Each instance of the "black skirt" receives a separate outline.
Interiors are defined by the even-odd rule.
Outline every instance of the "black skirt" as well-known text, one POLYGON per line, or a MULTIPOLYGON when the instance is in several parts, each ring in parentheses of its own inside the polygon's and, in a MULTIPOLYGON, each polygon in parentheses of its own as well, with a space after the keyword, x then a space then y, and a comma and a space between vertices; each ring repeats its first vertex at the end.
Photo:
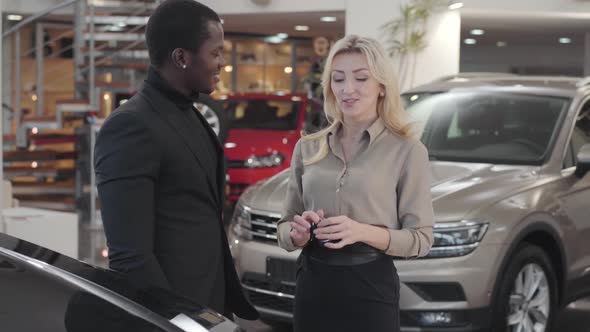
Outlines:
POLYGON ((345 266, 329 265, 311 258, 304 251, 298 263, 294 315, 294 332, 364 331, 377 332, 396 332, 400 331, 399 322, 399 277, 391 257, 384 255, 373 261, 359 265, 345 266))

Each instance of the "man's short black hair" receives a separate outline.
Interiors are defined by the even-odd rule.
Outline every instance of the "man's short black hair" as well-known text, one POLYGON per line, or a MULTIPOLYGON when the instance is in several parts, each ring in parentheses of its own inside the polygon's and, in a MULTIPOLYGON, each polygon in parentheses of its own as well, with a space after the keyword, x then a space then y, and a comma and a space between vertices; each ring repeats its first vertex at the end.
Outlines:
POLYGON ((208 21, 214 21, 221 22, 219 16, 210 8, 194 0, 166 0, 158 6, 150 17, 147 24, 146 31, 146 41, 151 63, 155 66, 162 65, 175 48, 183 48, 196 52, 209 37, 208 26, 208 21))

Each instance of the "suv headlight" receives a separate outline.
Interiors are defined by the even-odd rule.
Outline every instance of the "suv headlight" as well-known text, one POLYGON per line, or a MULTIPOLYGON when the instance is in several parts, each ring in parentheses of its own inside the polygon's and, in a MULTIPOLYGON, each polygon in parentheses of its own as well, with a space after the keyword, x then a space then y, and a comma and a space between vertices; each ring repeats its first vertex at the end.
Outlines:
POLYGON ((248 240, 252 239, 251 230, 251 226, 250 209, 238 203, 235 208, 234 213, 232 217, 232 230, 237 236, 248 240))
POLYGON ((276 152, 270 154, 259 156, 250 156, 248 159, 244 161, 244 167, 249 168, 261 168, 276 167, 282 165, 285 160, 285 156, 283 154, 276 152))
POLYGON ((488 229, 489 223, 481 221, 466 220, 461 222, 451 223, 445 223, 435 224, 433 232, 434 238, 434 244, 426 258, 432 258, 455 257, 467 255, 472 252, 479 244, 488 229))

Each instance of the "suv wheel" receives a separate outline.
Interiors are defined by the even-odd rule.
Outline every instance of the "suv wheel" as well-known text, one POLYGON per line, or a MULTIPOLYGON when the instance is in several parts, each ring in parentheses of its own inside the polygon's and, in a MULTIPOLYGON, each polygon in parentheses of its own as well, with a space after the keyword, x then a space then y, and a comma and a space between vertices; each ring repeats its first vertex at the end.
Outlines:
POLYGON ((227 137, 228 131, 228 121, 221 104, 208 95, 204 94, 200 94, 198 100, 196 101, 194 106, 199 110, 205 119, 209 124, 215 133, 222 144, 224 143, 227 137))
POLYGON ((494 332, 549 332, 557 309, 557 283, 553 266, 547 254, 537 246, 527 244, 520 247, 516 254, 511 257, 500 282, 500 286, 493 310, 492 324, 494 332))

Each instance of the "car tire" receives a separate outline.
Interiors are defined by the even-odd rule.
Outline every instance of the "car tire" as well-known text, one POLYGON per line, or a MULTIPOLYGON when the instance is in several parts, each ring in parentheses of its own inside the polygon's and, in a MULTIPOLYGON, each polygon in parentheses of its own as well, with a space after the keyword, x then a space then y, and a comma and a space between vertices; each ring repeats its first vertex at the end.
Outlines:
POLYGON ((547 253, 539 247, 531 244, 525 244, 520 246, 509 260, 505 269, 499 277, 499 286, 492 310, 492 319, 491 323, 493 332, 505 332, 520 331, 524 332, 535 331, 532 326, 545 323, 545 332, 550 332, 558 307, 558 287, 557 280, 553 265, 547 253), (518 329, 520 323, 524 329, 518 329), (548 303, 544 300, 548 296, 548 303))
POLYGON ((228 119, 224 111, 222 104, 214 99, 210 96, 205 94, 200 94, 198 99, 195 103, 195 107, 199 110, 211 127, 216 134, 220 142, 224 144, 227 138, 229 127, 228 119))

